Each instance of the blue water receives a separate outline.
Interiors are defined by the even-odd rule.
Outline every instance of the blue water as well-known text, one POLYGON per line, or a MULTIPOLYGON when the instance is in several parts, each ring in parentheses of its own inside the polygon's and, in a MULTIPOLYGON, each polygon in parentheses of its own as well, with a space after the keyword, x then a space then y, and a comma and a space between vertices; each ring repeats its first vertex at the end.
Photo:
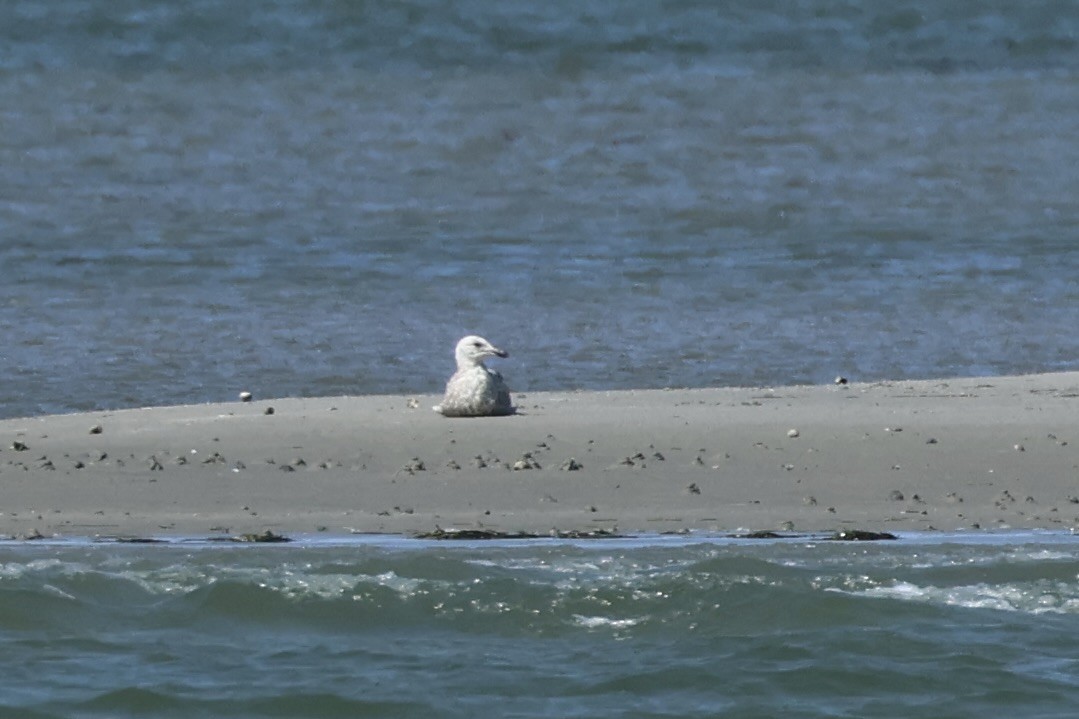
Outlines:
POLYGON ((269 0, 254 7, 217 0, 22 0, 0 4, 0 337, 0 416, 229 399, 246 389, 260 396, 438 392, 452 368, 452 344, 465 333, 481 333, 512 354, 500 367, 515 391, 826 382, 840 374, 860 380, 1067 370, 1079 367, 1079 251, 1076 247, 1079 137, 1079 6, 1066 2, 553 2, 378 2, 269 0))
MULTIPOLYGON (((234 399, 244 389, 260 397, 437 392, 452 368, 452 343, 475 331, 511 352, 499 366, 514 391, 792 383, 1036 372, 1079 368, 1079 144, 1079 4, 1055 1, 548 2, 472 2, 10 0, 0 13, 0 416, 234 399)), ((1079 560, 1070 535, 976 536, 855 545, 808 541, 744 543, 698 538, 630 543, 449 545, 382 541, 273 547, 0 544, 0 716, 35 717, 477 717, 1073 717, 1078 704, 1079 560)))
POLYGON ((844 543, 808 538, 761 542, 702 536, 624 540, 443 543, 384 538, 265 547, 88 545, 74 542, 0 545, 0 715, 27 717, 231 716, 511 717, 1071 717, 1079 698, 1079 662, 1073 646, 1079 627, 1079 551, 1072 535, 1034 533, 1007 535, 902 536, 897 542, 844 543))

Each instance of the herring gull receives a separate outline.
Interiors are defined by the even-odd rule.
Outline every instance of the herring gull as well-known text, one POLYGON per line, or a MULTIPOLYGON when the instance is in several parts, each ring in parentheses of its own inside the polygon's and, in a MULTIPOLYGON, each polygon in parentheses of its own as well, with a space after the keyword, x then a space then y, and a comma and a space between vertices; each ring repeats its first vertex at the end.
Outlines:
POLYGON ((448 417, 483 416, 502 416, 512 414, 516 411, 511 402, 509 390, 500 373, 486 367, 482 361, 488 357, 507 357, 508 353, 495 347, 483 337, 472 335, 462 338, 457 344, 455 351, 457 370, 448 381, 443 401, 432 409, 448 417))

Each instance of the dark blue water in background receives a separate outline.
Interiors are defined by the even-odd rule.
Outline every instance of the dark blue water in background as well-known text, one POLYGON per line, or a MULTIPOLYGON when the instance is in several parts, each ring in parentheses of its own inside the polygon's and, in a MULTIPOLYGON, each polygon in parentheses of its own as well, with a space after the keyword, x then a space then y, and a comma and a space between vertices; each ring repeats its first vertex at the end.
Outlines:
POLYGON ((1079 132, 1079 6, 1068 2, 530 2, 159 2, 126 0, 24 0, 0 6, 0 416, 233 399, 243 389, 263 396, 437 392, 452 368, 452 345, 462 334, 479 332, 512 353, 500 366, 515 391, 827 382, 839 373, 859 380, 1036 372, 1079 368, 1079 251, 1077 247, 1079 132))

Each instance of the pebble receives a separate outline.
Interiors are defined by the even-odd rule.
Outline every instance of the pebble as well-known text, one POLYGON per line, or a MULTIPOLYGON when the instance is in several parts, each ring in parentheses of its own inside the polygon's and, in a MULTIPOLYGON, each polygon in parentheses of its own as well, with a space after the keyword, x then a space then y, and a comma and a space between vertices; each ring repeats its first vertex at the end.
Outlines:
POLYGON ((89 434, 100 434, 103 432, 103 428, 101 424, 97 424, 92 426, 89 430, 89 434))
POLYGON ((540 464, 534 458, 531 453, 526 452, 523 456, 512 465, 512 470, 517 471, 524 470, 541 469, 540 464))
POLYGON ((248 402, 252 401, 253 397, 252 393, 248 391, 243 391, 239 393, 239 398, 241 402, 248 402))
POLYGON ((792 428, 787 432, 787 436, 790 438, 794 438, 799 437, 800 433, 797 429, 792 428))
POLYGON ((425 463, 420 458, 414 458, 401 469, 411 474, 422 471, 426 471, 425 463))
POLYGON ((583 468, 583 465, 578 462, 572 457, 563 462, 559 469, 562 471, 577 471, 583 468))

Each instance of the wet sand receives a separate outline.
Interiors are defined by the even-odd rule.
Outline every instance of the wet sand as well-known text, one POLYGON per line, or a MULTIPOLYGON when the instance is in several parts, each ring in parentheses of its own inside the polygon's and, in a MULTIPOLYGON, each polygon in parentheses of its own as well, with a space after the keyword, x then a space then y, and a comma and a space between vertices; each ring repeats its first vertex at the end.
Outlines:
POLYGON ((608 531, 623 533, 865 530, 883 532, 918 530, 1073 529, 1079 525, 1079 373, 797 387, 516 394, 519 415, 493 418, 445 418, 430 410, 439 396, 383 396, 264 400, 0 420, 0 536, 16 538, 42 536, 100 537, 225 536, 268 531, 282 535, 430 532, 440 528, 499 532, 608 531))

